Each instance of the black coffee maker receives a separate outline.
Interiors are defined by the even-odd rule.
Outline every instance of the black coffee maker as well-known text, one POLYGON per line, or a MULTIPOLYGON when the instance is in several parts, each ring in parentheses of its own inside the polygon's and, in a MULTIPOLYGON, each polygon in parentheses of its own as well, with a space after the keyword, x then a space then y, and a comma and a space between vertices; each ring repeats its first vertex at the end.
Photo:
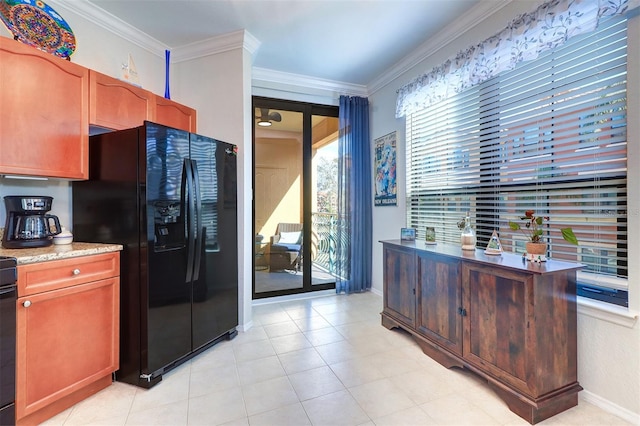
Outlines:
POLYGON ((53 236, 61 233, 61 228, 59 220, 57 216, 46 213, 51 210, 53 198, 46 196, 5 196, 4 199, 7 213, 6 224, 2 239, 2 246, 5 248, 28 248, 45 247, 51 245, 53 241, 53 236))

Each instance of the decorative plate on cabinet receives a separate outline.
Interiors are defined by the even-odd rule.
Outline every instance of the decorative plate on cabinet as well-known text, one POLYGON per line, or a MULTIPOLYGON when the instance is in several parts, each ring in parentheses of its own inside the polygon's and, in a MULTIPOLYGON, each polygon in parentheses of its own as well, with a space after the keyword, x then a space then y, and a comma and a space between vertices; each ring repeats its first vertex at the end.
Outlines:
POLYGON ((75 50, 76 46, 76 39, 69 25, 56 11, 41 0, 0 0, 0 18, 14 36, 16 40, 62 58, 68 59, 75 50))

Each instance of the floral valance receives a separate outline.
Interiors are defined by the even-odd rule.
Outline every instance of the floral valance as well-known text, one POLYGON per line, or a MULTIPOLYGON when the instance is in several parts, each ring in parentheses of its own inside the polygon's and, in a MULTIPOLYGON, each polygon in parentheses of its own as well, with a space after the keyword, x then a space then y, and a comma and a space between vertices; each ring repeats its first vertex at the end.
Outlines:
POLYGON ((420 76, 398 90, 396 117, 401 117, 424 108, 489 79, 506 70, 512 69, 521 62, 535 59, 543 52, 563 44, 570 38, 596 29, 600 20, 605 17, 625 13, 629 7, 637 6, 636 0, 552 0, 541 5, 533 12, 521 15, 515 19, 502 31, 486 40, 459 53, 428 73, 420 76))

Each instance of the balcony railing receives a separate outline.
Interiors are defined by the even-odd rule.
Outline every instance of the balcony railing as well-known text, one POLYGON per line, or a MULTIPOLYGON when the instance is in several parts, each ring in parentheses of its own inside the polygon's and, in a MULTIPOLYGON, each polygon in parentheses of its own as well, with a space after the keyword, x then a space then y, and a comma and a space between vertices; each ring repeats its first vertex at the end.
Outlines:
POLYGON ((312 213, 312 261, 315 266, 332 274, 336 275, 336 249, 339 223, 337 214, 323 213, 312 213))

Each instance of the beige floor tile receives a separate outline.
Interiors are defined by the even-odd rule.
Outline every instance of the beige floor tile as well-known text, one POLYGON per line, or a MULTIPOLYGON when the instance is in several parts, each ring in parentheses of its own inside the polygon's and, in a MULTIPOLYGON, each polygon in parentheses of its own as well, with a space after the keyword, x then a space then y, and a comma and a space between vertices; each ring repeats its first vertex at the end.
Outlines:
MULTIPOLYGON (((329 296, 254 306, 254 326, 231 341, 223 341, 164 375, 161 382, 149 390, 121 383, 117 383, 45 422, 48 426, 59 425, 190 424, 239 426, 272 425, 276 426, 321 425, 376 426, 472 425, 528 426, 527 422, 510 411, 481 378, 467 370, 446 368, 424 354, 409 334, 398 330, 388 330, 379 324, 383 298, 376 294, 365 294, 329 296)), ((603 425, 630 426, 623 420, 581 400, 578 406, 540 423, 541 426, 598 426, 603 425)))
POLYGON ((285 371, 288 375, 327 365, 326 364, 323 359, 314 348, 308 348, 297 351, 285 353, 278 356, 285 371))
POLYGON ((263 326, 283 322, 290 321, 291 319, 287 313, 279 307, 280 310, 266 313, 254 313, 253 318, 254 324, 263 326))
POLYGON ((356 338, 352 338, 348 340, 350 344, 354 347, 359 355, 364 356, 385 352, 391 349, 388 340, 384 335, 369 335, 356 338))
POLYGON ((136 388, 130 385, 119 383, 114 383, 98 393, 93 395, 77 404, 73 407, 59 414, 50 420, 47 424, 90 424, 102 421, 112 421, 119 424, 124 424, 128 413, 132 405, 136 392, 136 388))
POLYGON ((241 385, 248 385, 279 377, 285 376, 286 374, 278 357, 274 355, 270 357, 238 363, 237 368, 239 378, 241 385))
POLYGON ((262 325, 255 325, 246 331, 239 331, 238 334, 231 342, 234 345, 240 345, 246 343, 258 341, 263 340, 267 340, 268 337, 262 325))
POLYGON ((327 328, 322 328, 308 331, 304 332, 305 337, 315 346, 324 345, 340 341, 345 340, 343 336, 336 330, 332 326, 327 328))
POLYGON ((336 326, 355 323, 362 321, 362 317, 356 313, 346 310, 348 311, 338 311, 333 313, 321 314, 331 325, 336 326))
POLYGON ((291 405, 290 405, 260 414, 249 417, 250 426, 285 426, 289 425, 294 426, 303 426, 312 425, 301 403, 296 403, 291 405))
POLYGON ((562 426, 566 425, 575 426, 600 426, 604 425, 611 426, 629 426, 632 424, 612 414, 606 412, 585 401, 579 400, 578 406, 572 408, 564 412, 558 414, 538 424, 544 426, 562 426))
POLYGON ((319 314, 315 316, 294 319, 294 321, 300 330, 304 332, 326 328, 333 327, 330 323, 319 314))
POLYGON ((314 426, 351 426, 364 424, 370 421, 370 419, 349 392, 345 390, 322 396, 302 402, 304 408, 309 418, 314 426))
POLYGON ((316 312, 310 304, 305 303, 303 304, 292 304, 284 305, 283 308, 292 320, 300 319, 321 316, 317 311, 316 312))
POLYGON ((421 405, 420 408, 427 414, 434 419, 437 424, 446 425, 470 425, 468 426, 479 425, 486 426, 499 424, 498 422, 482 410, 463 397, 454 394, 436 399, 421 405))
POLYGON ((320 304, 316 303, 313 306, 314 311, 318 313, 323 316, 337 313, 338 312, 342 312, 346 309, 344 304, 336 303, 324 303, 320 304))
POLYGON ((297 395, 287 377, 281 377, 241 387, 248 415, 251 416, 287 406, 299 402, 297 395))
POLYGON ((289 335, 272 338, 270 340, 273 348, 276 354, 281 354, 295 351, 312 347, 311 343, 307 339, 302 332, 297 332, 289 335))
POLYGON ((187 399, 169 404, 162 405, 155 408, 148 408, 144 410, 134 412, 129 415, 125 424, 133 426, 156 425, 187 425, 187 411, 189 403, 187 399))
POLYGON ((230 365, 235 363, 235 356, 232 342, 229 341, 225 341, 215 345, 191 360, 191 369, 192 373, 198 371, 230 365))
POLYGON ((304 401, 346 389, 342 383, 328 366, 321 367, 289 375, 290 381, 296 392, 300 401, 304 401))
POLYGON ((421 409, 416 406, 412 406, 412 407, 389 414, 385 416, 373 419, 374 424, 377 426, 418 426, 436 425, 437 423, 421 409))
POLYGON ((300 330, 292 319, 286 321, 274 324, 269 324, 264 326, 265 331, 268 337, 272 338, 289 335, 300 332, 300 330))
POLYGON ((188 363, 183 365, 174 370, 169 374, 164 375, 162 380, 150 389, 137 388, 133 403, 130 409, 132 413, 149 409, 163 405, 186 400, 189 396, 190 371, 188 363))
POLYGON ((385 377, 383 373, 365 359, 354 359, 330 365, 331 368, 338 378, 340 379, 344 386, 348 388, 371 382, 382 379, 385 377))
POLYGON ((244 419, 247 415, 241 389, 238 387, 232 389, 222 390, 189 399, 188 414, 188 425, 218 425, 233 421, 244 419))
POLYGON ((192 373, 190 377, 190 385, 189 398, 205 395, 217 391, 238 387, 241 385, 235 363, 225 365, 219 365, 214 368, 209 368, 202 370, 196 370, 192 369, 192 373))
POLYGON ((378 323, 373 323, 369 321, 359 321, 354 323, 342 325, 335 326, 336 330, 339 332, 347 339, 362 337, 370 335, 379 335, 383 333, 387 334, 384 328, 378 323))
POLYGON ((263 358, 275 355, 275 352, 269 340, 261 340, 233 346, 236 362, 240 363, 246 361, 263 358))
POLYGON ((367 414, 371 418, 377 418, 415 406, 414 402, 407 396, 392 382, 388 379, 384 379, 353 387, 348 389, 354 398, 367 414))
POLYGON ((445 381, 441 380, 437 377, 432 375, 425 371, 412 371, 396 376, 390 377, 390 380, 408 396, 414 403, 419 405, 457 392, 445 381))
POLYGON ((219 426, 250 426, 249 422, 248 417, 243 417, 243 418, 224 423, 219 426))
POLYGON ((325 361, 329 365, 353 359, 359 356, 359 355, 355 348, 346 340, 336 342, 322 345, 316 345, 315 348, 325 361))
POLYGON ((393 349, 367 356, 365 359, 367 360, 385 375, 385 377, 390 377, 402 375, 408 372, 414 372, 421 371, 424 367, 416 360, 409 356, 401 350, 393 349))

